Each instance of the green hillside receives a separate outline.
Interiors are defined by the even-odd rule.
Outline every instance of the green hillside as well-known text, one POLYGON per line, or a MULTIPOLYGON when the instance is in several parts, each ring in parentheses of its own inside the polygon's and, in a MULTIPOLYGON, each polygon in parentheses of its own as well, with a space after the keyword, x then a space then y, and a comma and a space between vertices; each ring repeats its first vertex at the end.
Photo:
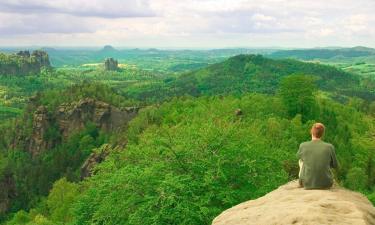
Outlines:
POLYGON ((331 66, 314 63, 309 63, 288 59, 271 59, 258 55, 238 55, 223 62, 217 63, 196 71, 183 74, 176 78, 165 79, 163 82, 146 85, 142 85, 134 90, 130 88, 127 92, 130 97, 146 100, 162 98, 166 96, 178 96, 188 94, 195 96, 204 95, 231 94, 240 95, 244 93, 251 92, 274 94, 281 79, 286 76, 294 74, 302 74, 310 76, 315 79, 318 86, 321 90, 329 92, 333 95, 337 95, 356 96, 372 100, 374 99, 375 93, 361 86, 360 77, 354 75, 331 66))
POLYGON ((321 48, 323 49, 308 49, 286 50, 282 50, 271 53, 270 56, 276 58, 292 58, 304 60, 325 59, 338 59, 351 58, 352 60, 359 57, 371 57, 375 56, 375 49, 365 47, 357 46, 359 47, 347 48, 327 49, 321 48))
POLYGON ((97 224, 208 224, 222 211, 245 200, 257 198, 271 191, 280 185, 297 177, 298 168, 295 155, 300 143, 310 138, 309 129, 314 122, 323 122, 327 128, 325 140, 335 145, 340 166, 334 175, 340 185, 365 194, 375 204, 375 163, 374 159, 375 107, 372 81, 351 73, 330 66, 287 59, 272 59, 257 55, 240 55, 195 71, 176 74, 147 72, 139 69, 129 68, 108 72, 94 66, 87 68, 58 68, 35 76, 19 77, 1 77, 3 99, 8 100, 9 89, 17 91, 17 99, 24 99, 25 108, 22 112, 3 106, 4 118, 19 115, 10 120, 3 120, 0 127, 1 136, 0 143, 0 223, 9 225, 60 224, 78 225, 97 224))
MULTIPOLYGON (((74 181, 74 170, 66 170, 65 177, 55 182, 47 197, 41 198, 30 212, 20 211, 6 224, 186 224, 210 224, 212 219, 222 211, 243 201, 261 196, 290 180, 295 178, 298 171, 295 155, 299 143, 309 138, 309 128, 314 121, 310 120, 304 123, 299 114, 293 116, 288 113, 288 108, 280 97, 255 94, 246 94, 240 97, 185 97, 166 102, 160 106, 151 106, 143 109, 131 123, 127 131, 120 136, 128 140, 128 144, 124 149, 114 145, 107 160, 98 166, 96 175, 81 182, 74 181), (236 109, 241 109, 241 114, 236 113, 236 109)), ((350 106, 343 105, 315 97, 318 109, 314 119, 327 124, 326 140, 333 143, 336 147, 340 166, 336 176, 341 185, 366 193, 373 199, 374 175, 374 141, 371 135, 374 131, 374 120, 350 106)), ((64 165, 57 163, 61 159, 59 152, 73 156, 81 151, 88 153, 88 149, 74 147, 88 135, 93 135, 88 128, 61 147, 42 157, 43 166, 48 166, 48 172, 64 165)), ((28 161, 27 155, 18 156, 12 155, 12 164, 17 165, 19 171, 25 173, 22 164, 28 161)), ((110 143, 110 138, 101 139, 91 137, 94 149, 99 140, 110 143)), ((28 182, 42 181, 36 176, 30 176, 28 182)), ((92 151, 99 152, 109 147, 104 146, 92 151)), ((45 177, 44 169, 39 169, 40 177, 45 177)))

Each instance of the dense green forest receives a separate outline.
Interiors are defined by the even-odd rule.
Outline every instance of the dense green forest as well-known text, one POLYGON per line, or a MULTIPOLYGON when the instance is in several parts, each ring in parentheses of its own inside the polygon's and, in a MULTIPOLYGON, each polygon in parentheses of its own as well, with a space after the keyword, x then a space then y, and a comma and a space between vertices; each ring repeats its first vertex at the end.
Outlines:
POLYGON ((347 48, 325 48, 309 49, 287 50, 276 51, 271 53, 270 56, 274 58, 293 58, 303 60, 317 60, 343 62, 357 62, 358 60, 373 61, 375 58, 375 49, 371 48, 364 47, 358 46, 359 47, 347 48))
POLYGON ((195 96, 204 95, 214 95, 232 93, 230 94, 239 95, 249 92, 256 92, 270 94, 276 94, 276 88, 283 77, 294 74, 304 74, 312 77, 320 89, 327 92, 334 98, 341 99, 347 96, 356 96, 371 101, 375 99, 375 93, 372 85, 374 81, 365 82, 360 77, 336 68, 330 66, 314 63, 306 63, 291 59, 273 60, 260 55, 239 55, 222 62, 211 65, 205 68, 190 72, 184 73, 180 76, 173 78, 167 78, 160 82, 148 83, 134 89, 127 89, 129 97, 143 100, 158 99, 167 97, 180 96, 186 94, 195 96))
MULTIPOLYGON (((118 71, 104 71, 101 65, 87 65, 64 67, 42 71, 36 76, 0 76, 3 108, 18 111, 2 118, 0 129, 3 135, 0 141, 0 187, 4 191, 0 195, 0 222, 7 224, 210 224, 213 218, 226 209, 241 202, 259 197, 297 177, 298 167, 295 154, 300 143, 310 138, 309 129, 315 121, 323 122, 327 128, 325 140, 335 145, 340 166, 335 172, 335 178, 340 185, 365 194, 375 205, 375 163, 374 159, 375 139, 375 104, 374 81, 370 78, 332 66, 287 59, 271 59, 258 55, 239 55, 224 61, 201 62, 209 66, 190 67, 182 72, 162 70, 147 70, 135 67, 123 67, 118 71), (106 160, 100 159, 94 165, 91 176, 83 175, 87 160, 104 156, 106 160), (111 126, 120 118, 124 118, 124 126, 111 126), (132 107, 140 108, 133 120, 132 107)), ((103 51, 118 51, 107 47, 103 51)))
MULTIPOLYGON (((249 49, 245 48, 223 49, 198 50, 182 49, 159 49, 151 48, 147 49, 131 48, 115 48, 109 45, 107 45, 100 49, 96 48, 43 48, 41 49, 49 54, 52 66, 57 67, 76 67, 87 64, 102 63, 105 59, 110 57, 118 59, 120 64, 132 66, 145 70, 151 70, 161 72, 179 72, 188 71, 194 69, 202 68, 210 64, 225 60, 226 58, 240 54, 266 54, 275 50, 269 49, 249 49)), ((2 50, 10 53, 19 51, 21 49, 15 48, 2 49, 2 50)))
POLYGON ((50 65, 48 54, 45 51, 36 50, 31 53, 28 51, 21 51, 16 54, 8 54, 0 53, 0 75, 18 75, 39 74, 44 67, 49 67, 50 65))

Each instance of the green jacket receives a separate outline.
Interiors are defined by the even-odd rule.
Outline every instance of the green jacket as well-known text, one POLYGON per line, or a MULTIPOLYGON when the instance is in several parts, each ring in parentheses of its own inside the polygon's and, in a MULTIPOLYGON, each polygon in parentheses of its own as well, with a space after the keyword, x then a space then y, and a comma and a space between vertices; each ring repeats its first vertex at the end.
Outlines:
POLYGON ((302 159, 303 163, 300 179, 305 189, 324 189, 332 187, 333 181, 332 174, 330 168, 337 168, 338 165, 336 157, 335 150, 334 146, 321 140, 313 140, 311 141, 305 142, 300 145, 297 155, 298 159, 302 159))

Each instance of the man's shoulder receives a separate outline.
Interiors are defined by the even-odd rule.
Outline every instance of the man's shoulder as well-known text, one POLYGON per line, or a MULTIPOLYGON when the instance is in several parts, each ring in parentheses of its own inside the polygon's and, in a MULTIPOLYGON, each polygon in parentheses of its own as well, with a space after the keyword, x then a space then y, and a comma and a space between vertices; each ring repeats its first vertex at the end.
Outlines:
POLYGON ((302 142, 300 145, 300 147, 302 147, 310 144, 312 142, 310 141, 304 141, 306 142, 302 142))
POLYGON ((323 144, 333 149, 334 149, 334 148, 333 144, 326 142, 322 141, 323 144))
MULTIPOLYGON (((300 145, 300 148, 302 148, 306 146, 314 145, 313 142, 314 141, 304 141, 306 142, 302 142, 300 145)), ((328 147, 329 148, 334 149, 334 146, 332 144, 321 140, 320 143, 323 145, 328 147)))

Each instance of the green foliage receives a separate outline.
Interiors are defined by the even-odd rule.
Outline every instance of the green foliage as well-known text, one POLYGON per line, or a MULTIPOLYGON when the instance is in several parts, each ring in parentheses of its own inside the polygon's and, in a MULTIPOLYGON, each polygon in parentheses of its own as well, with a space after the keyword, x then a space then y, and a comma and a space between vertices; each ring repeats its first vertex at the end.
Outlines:
POLYGON ((309 119, 313 119, 319 109, 317 109, 318 105, 316 103, 314 93, 316 91, 316 87, 314 83, 314 79, 310 77, 302 75, 293 75, 284 78, 281 82, 279 91, 285 105, 286 105, 289 115, 289 116, 293 117, 298 114, 302 115, 302 118, 304 122, 308 121, 309 119))
POLYGON ((69 223, 72 219, 70 210, 71 206, 79 192, 79 187, 77 184, 68 182, 66 178, 62 178, 54 183, 52 188, 48 196, 47 203, 49 211, 50 219, 53 221, 57 221, 61 222, 65 224, 69 223))
MULTIPOLYGON (((0 177, 11 170, 17 189, 17 195, 12 201, 12 214, 20 209, 29 210, 16 212, 8 224, 207 224, 223 210, 243 201, 256 198, 265 194, 291 179, 295 179, 298 172, 295 154, 300 143, 310 138, 309 129, 315 121, 323 122, 328 127, 324 139, 334 144, 340 165, 336 175, 340 183, 353 190, 371 193, 375 187, 375 164, 373 135, 375 127, 372 111, 371 92, 367 89, 373 84, 330 66, 287 60, 272 60, 256 55, 241 55, 199 70, 182 74, 163 74, 125 67, 115 72, 105 72, 94 67, 62 68, 52 71, 44 71, 37 77, 14 78, 6 79, 0 76, 0 94, 6 107, 17 108, 24 105, 25 97, 45 89, 34 98, 19 120, 3 122, 0 127, 3 137, 0 141, 0 177), (25 138, 29 137, 33 128, 32 113, 42 104, 51 114, 60 104, 75 102, 88 97, 103 101, 119 107, 140 105, 146 105, 130 123, 127 131, 121 131, 115 134, 101 132, 95 124, 87 123, 84 129, 65 138, 61 137, 57 126, 50 126, 43 138, 58 143, 36 158, 21 149, 9 149, 17 132, 23 132, 25 138), (105 161, 95 168, 96 174, 81 182, 78 169, 93 150, 99 153, 105 149, 99 147, 106 143, 117 144, 105 161), (280 95, 249 94, 248 92, 275 93, 279 85, 280 95), (125 138, 129 144, 121 151, 125 138), (346 105, 335 102, 331 98, 337 99, 346 105), (357 93, 366 93, 364 98, 357 93), (142 100, 141 104, 133 99, 142 100), (15 95, 8 97, 9 92, 15 95)), ((175 66, 173 70, 194 68, 194 64, 186 66, 175 66)), ((160 53, 152 51, 158 58, 160 53)))
POLYGON ((146 124, 143 128, 139 129, 139 122, 133 121, 129 129, 134 131, 130 135, 134 136, 138 133, 138 139, 131 139, 126 151, 110 159, 100 166, 101 173, 88 182, 89 189, 78 199, 74 213, 77 224, 105 223, 114 224, 208 224, 214 216, 222 210, 246 199, 259 197, 283 183, 287 181, 287 175, 280 160, 292 157, 292 152, 286 154, 275 146, 270 148, 264 131, 258 128, 263 124, 260 119, 272 115, 272 108, 265 105, 266 98, 259 96, 250 96, 241 100, 231 98, 224 100, 216 98, 203 98, 199 100, 188 99, 184 101, 176 100, 165 104, 157 110, 153 108, 146 109, 140 114, 146 124), (233 110, 241 106, 247 118, 236 118, 233 110), (101 195, 110 192, 110 197, 101 195), (154 117, 158 114, 164 115, 161 117, 154 117), (254 108, 255 101, 259 108, 254 108), (243 124, 240 120, 247 120, 243 124))
POLYGON ((6 75, 11 76, 21 76, 33 74, 40 74, 42 67, 49 67, 49 60, 48 56, 45 52, 37 50, 30 54, 28 51, 28 55, 21 56, 17 54, 8 54, 0 53, 0 76, 6 75))
MULTIPOLYGON (((303 121, 303 115, 298 114, 291 118, 283 99, 278 96, 269 96, 257 94, 251 94, 238 97, 188 97, 176 98, 159 106, 152 106, 142 109, 139 114, 129 125, 127 134, 128 144, 124 150, 112 150, 106 160, 97 166, 95 175, 78 184, 70 183, 65 178, 56 182, 47 199, 47 210, 42 207, 29 213, 30 221, 34 221, 37 216, 57 224, 209 224, 221 211, 241 202, 259 197, 265 194, 291 179, 295 179, 298 172, 295 154, 300 143, 310 138, 309 130, 314 120, 303 121), (242 114, 235 114, 236 109, 241 109, 242 114)), ((374 130, 374 121, 351 106, 346 106, 318 96, 316 100, 317 108, 316 120, 325 123, 328 128, 324 139, 334 144, 340 165, 336 175, 340 183, 354 190, 369 193, 374 186, 375 170, 372 151, 374 144, 371 134, 374 130)), ((83 157, 85 146, 98 146, 98 140, 101 135, 92 124, 88 124, 84 132, 72 136, 58 151, 52 151, 48 161, 51 168, 58 168, 54 172, 63 171, 66 167, 56 167, 61 163, 77 168, 75 156, 83 157)), ((58 175, 62 176, 75 177, 68 173, 58 175)))
POLYGON ((375 193, 374 192, 372 193, 367 195, 367 196, 371 203, 375 206, 375 193))
MULTIPOLYGON (((353 48, 348 48, 326 49, 314 49, 292 50, 283 50, 277 51, 271 54, 271 57, 278 58, 295 58, 305 60, 327 59, 331 59, 331 60, 343 58, 352 61, 359 57, 374 56, 375 54, 375 50, 370 48, 362 47, 355 47, 353 48)), ((362 64, 364 62, 360 62, 358 65, 362 64)))
POLYGON ((315 63, 306 63, 290 59, 278 60, 266 58, 260 55, 239 55, 230 58, 226 61, 214 64, 199 70, 182 74, 174 79, 166 79, 162 82, 151 82, 141 85, 135 92, 134 90, 126 91, 126 95, 132 98, 143 100, 150 98, 161 99, 167 99, 176 96, 181 96, 188 94, 193 96, 206 95, 233 94, 239 96, 244 93, 255 92, 271 94, 275 93, 279 84, 283 77, 295 74, 304 74, 315 78, 317 86, 321 89, 339 96, 357 96, 371 100, 375 98, 373 92, 360 84, 360 78, 351 74, 331 66, 323 65, 315 63))
POLYGON ((90 98, 102 101, 112 105, 120 107, 121 106, 125 106, 134 105, 132 101, 127 101, 125 98, 118 94, 111 88, 109 86, 93 82, 95 83, 89 83, 79 84, 72 86, 68 88, 63 92, 59 90, 52 90, 43 92, 37 100, 39 104, 47 106, 51 110, 56 108, 63 103, 69 103, 86 98, 90 98))
POLYGON ((14 180, 16 184, 17 196, 12 201, 13 210, 24 209, 28 209, 39 201, 40 196, 46 195, 52 187, 53 182, 61 177, 65 176, 72 181, 80 181, 80 168, 85 159, 89 156, 93 149, 100 146, 108 141, 108 134, 99 131, 97 127, 89 123, 84 130, 75 133, 70 136, 59 145, 36 157, 32 157, 29 153, 23 150, 19 150, 15 149, 8 152, 7 157, 7 168, 13 175, 14 180))
POLYGON ((355 190, 364 190, 366 189, 368 177, 366 175, 364 169, 358 168, 359 167, 354 167, 350 169, 347 175, 347 176, 345 184, 348 188, 355 190))
POLYGON ((21 210, 17 212, 10 221, 7 222, 6 225, 24 225, 28 224, 31 220, 31 219, 28 213, 23 210, 21 210))

